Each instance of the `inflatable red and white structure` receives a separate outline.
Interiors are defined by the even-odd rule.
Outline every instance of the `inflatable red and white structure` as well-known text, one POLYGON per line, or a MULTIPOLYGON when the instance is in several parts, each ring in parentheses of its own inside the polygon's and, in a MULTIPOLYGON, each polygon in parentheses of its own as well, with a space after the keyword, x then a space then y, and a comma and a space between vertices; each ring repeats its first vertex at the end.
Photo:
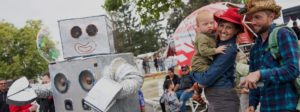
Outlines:
MULTIPOLYGON (((208 10, 212 12, 213 13, 219 11, 225 10, 229 7, 231 3, 225 2, 218 2, 216 3, 210 4, 200 8, 192 13, 183 20, 179 25, 175 31, 171 38, 174 40, 175 48, 175 52, 177 59, 177 65, 181 66, 184 65, 190 65, 191 59, 194 53, 194 49, 193 42, 195 40, 196 32, 195 27, 196 29, 196 16, 199 11, 204 10, 208 10)), ((249 32, 246 29, 245 32, 239 35, 237 40, 237 44, 241 44, 239 45, 245 44, 249 44, 253 43, 253 40, 249 37, 251 37, 249 32)))

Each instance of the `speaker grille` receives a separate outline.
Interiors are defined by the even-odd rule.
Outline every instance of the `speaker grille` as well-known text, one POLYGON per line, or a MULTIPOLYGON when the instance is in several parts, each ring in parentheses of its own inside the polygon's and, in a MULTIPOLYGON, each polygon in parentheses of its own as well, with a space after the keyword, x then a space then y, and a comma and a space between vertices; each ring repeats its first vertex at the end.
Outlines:
POLYGON ((54 80, 54 84, 57 91, 61 93, 66 93, 69 87, 69 84, 67 79, 65 75, 61 73, 59 73, 55 75, 54 80))
POLYGON ((95 82, 94 76, 93 75, 90 71, 86 70, 85 70, 81 72, 79 76, 79 82, 81 86, 82 89, 86 91, 89 91, 93 86, 95 82))

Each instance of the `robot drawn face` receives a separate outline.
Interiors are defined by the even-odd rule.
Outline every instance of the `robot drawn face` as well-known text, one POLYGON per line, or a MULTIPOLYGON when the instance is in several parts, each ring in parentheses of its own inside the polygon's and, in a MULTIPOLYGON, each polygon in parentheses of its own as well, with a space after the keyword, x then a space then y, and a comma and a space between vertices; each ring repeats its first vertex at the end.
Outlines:
POLYGON ((61 39, 62 48, 63 54, 63 58, 67 59, 76 57, 87 56, 102 54, 115 53, 114 43, 113 36, 113 29, 111 21, 105 16, 101 15, 99 16, 95 16, 79 18, 75 18, 62 20, 58 21, 61 39))
POLYGON ((86 29, 85 32, 78 26, 73 26, 70 31, 71 37, 76 40, 78 40, 79 41, 75 42, 74 47, 75 51, 80 54, 89 54, 95 51, 95 50, 97 46, 96 42, 93 40, 95 36, 96 36, 98 32, 98 28, 94 24, 90 24, 84 29, 86 29), (85 33, 88 35, 83 35, 83 33, 85 33))

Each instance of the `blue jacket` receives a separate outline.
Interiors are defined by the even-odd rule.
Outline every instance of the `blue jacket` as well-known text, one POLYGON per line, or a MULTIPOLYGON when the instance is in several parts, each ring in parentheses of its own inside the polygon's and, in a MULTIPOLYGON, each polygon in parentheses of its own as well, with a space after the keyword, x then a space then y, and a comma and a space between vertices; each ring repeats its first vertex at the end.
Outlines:
POLYGON ((236 38, 234 37, 231 38, 231 39, 224 41, 220 41, 218 44, 218 46, 225 45, 227 45, 227 49, 225 50, 225 54, 218 54, 214 56, 214 58, 213 62, 210 66, 208 70, 204 72, 196 72, 196 71, 192 73, 192 76, 195 81, 202 85, 206 88, 233 88, 235 84, 234 83, 234 79, 235 79, 234 75, 235 67, 235 60, 237 52, 236 38))

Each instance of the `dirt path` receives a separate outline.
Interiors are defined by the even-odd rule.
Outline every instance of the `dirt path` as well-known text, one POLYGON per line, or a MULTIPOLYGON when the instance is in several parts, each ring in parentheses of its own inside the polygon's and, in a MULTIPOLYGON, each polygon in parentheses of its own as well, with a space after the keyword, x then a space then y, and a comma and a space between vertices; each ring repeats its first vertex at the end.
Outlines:
POLYGON ((154 77, 148 77, 144 79, 144 83, 142 89, 144 96, 144 97, 149 99, 153 98, 158 97, 159 93, 158 84, 159 81, 163 81, 165 76, 164 74, 159 74, 161 75, 158 75, 154 77))

